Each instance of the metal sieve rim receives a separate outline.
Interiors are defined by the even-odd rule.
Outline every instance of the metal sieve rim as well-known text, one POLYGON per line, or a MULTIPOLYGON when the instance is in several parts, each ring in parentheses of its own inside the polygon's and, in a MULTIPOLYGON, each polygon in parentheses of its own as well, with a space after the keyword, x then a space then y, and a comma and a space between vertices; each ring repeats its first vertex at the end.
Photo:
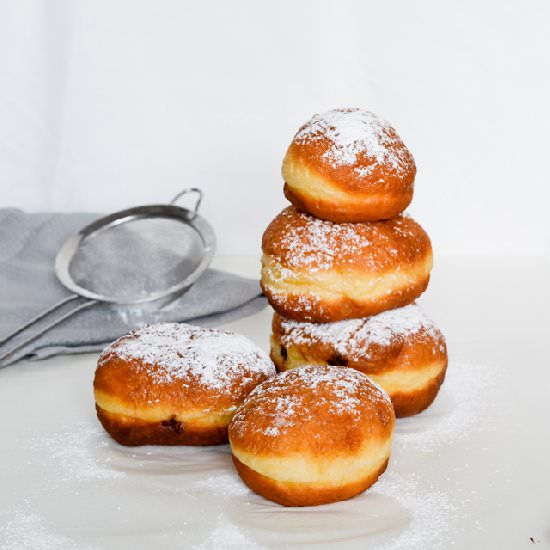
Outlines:
POLYGON ((109 303, 124 304, 135 304, 146 303, 176 295, 192 285, 211 263, 215 250, 216 241, 214 231, 208 222, 195 211, 171 204, 151 205, 135 207, 116 212, 96 220, 82 229, 66 241, 57 253, 55 260, 55 272, 58 279, 65 287, 80 296, 109 303), (119 224, 146 218, 152 219, 157 218, 172 219, 188 225, 198 234, 203 244, 203 251, 201 261, 192 273, 183 280, 163 291, 152 293, 148 296, 133 300, 123 299, 102 295, 80 286, 74 280, 69 269, 72 260, 82 241, 93 234, 104 231, 119 224))

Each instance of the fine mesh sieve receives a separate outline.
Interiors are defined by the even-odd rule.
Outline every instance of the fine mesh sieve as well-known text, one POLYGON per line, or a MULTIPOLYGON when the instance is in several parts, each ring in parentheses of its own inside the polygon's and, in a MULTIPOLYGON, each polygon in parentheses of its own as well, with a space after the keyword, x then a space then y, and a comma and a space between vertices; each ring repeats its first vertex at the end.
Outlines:
MULTIPOLYGON (((71 281, 66 281, 66 286, 74 285, 74 290, 83 295, 84 291, 99 297, 104 301, 133 303, 159 296, 188 278, 200 264, 204 247, 200 236, 193 227, 184 223, 177 219, 162 217, 130 218, 84 237, 63 272, 63 277, 69 276, 71 281)), ((62 257, 59 262, 60 270, 65 261, 62 257)))
POLYGON ((109 215, 92 223, 67 240, 58 253, 55 260, 55 271, 59 281, 74 293, 41 313, 0 341, 0 346, 8 343, 11 339, 69 302, 83 298, 87 299, 51 322, 37 333, 18 343, 16 347, 0 355, 0 362, 13 353, 78 312, 100 302, 119 304, 141 304, 159 302, 159 306, 191 286, 210 264, 215 248, 215 237, 211 226, 198 213, 203 193, 195 187, 181 191, 168 205, 151 205, 132 208, 109 215), (181 196, 195 192, 197 198, 194 208, 190 210, 176 205, 181 196))

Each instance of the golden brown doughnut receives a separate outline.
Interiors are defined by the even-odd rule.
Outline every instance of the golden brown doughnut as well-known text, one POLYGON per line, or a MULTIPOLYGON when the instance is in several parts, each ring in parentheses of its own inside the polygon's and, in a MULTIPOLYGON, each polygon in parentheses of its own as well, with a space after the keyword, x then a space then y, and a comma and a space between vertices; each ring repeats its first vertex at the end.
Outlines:
POLYGON ((370 487, 384 471, 389 460, 395 416, 389 397, 381 388, 360 372, 350 368, 329 366, 303 366, 270 379, 256 387, 237 411, 229 427, 229 436, 234 462, 241 478, 251 489, 269 499, 287 506, 311 506, 350 498, 370 487))
POLYGON ((392 126, 372 113, 361 109, 337 109, 314 117, 300 128, 289 147, 283 162, 282 173, 285 182, 284 191, 286 196, 296 207, 317 217, 336 222, 366 222, 392 218, 406 209, 412 199, 416 167, 412 156, 392 126))
POLYGON ((381 386, 391 397, 397 418, 419 413, 433 402, 444 379, 447 365, 447 353, 445 340, 441 332, 416 304, 384 312, 372 317, 319 324, 298 322, 283 318, 276 313, 273 318, 271 344, 271 357, 279 371, 285 371, 308 364, 346 366, 359 370, 381 386))
POLYGON ((94 380, 94 393, 98 418, 106 430, 115 440, 124 445, 213 445, 227 442, 227 427, 236 409, 255 386, 275 374, 275 368, 265 353, 245 337, 224 331, 202 328, 186 324, 166 323, 137 329, 119 339, 105 349, 99 358, 94 380))
POLYGON ((426 289, 432 264, 432 250, 428 234, 407 215, 380 222, 334 224, 297 211, 294 207, 289 207, 275 217, 264 233, 262 241, 262 288, 273 308, 283 316, 299 321, 330 322, 373 315, 386 310, 410 304, 426 289))

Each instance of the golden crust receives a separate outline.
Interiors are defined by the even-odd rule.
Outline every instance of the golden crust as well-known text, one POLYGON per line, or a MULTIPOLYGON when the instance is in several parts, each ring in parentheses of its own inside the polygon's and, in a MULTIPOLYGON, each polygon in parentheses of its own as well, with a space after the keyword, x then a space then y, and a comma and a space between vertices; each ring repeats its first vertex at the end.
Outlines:
POLYGON ((137 418, 109 412, 96 405, 97 416, 105 430, 110 434, 112 438, 120 444, 127 446, 156 445, 172 445, 203 446, 224 444, 228 442, 227 427, 208 427, 190 426, 173 418, 160 421, 147 421, 137 418))
POLYGON ((351 189, 344 191, 340 190, 329 193, 326 192, 330 185, 334 185, 333 181, 328 181, 319 174, 311 174, 311 167, 306 171, 303 165, 303 161, 295 159, 290 149, 284 161, 285 183, 283 189, 285 197, 299 210, 310 214, 322 219, 338 223, 351 222, 369 222, 389 219, 402 213, 411 203, 413 196, 413 178, 410 183, 392 191, 384 190, 371 191, 367 193, 361 193, 355 192, 351 189), (319 192, 318 187, 322 187, 324 192, 319 192), (287 183, 291 181, 294 185, 287 183))
POLYGON ((237 408, 254 387, 276 373, 273 365, 265 353, 244 337, 221 331, 171 323, 153 325, 139 329, 121 338, 106 348, 99 359, 94 379, 94 392, 99 418, 105 428, 116 440, 130 445, 143 444, 171 445, 176 444, 213 444, 227 441, 227 426, 237 408))
POLYGON ((416 167, 412 156, 393 127, 371 113, 357 109, 338 109, 322 115, 317 115, 300 128, 289 147, 283 163, 282 173, 286 184, 285 195, 295 206, 320 218, 336 222, 364 222, 391 218, 402 212, 412 200, 416 167))
POLYGON ((364 478, 344 485, 336 486, 311 483, 282 482, 263 475, 253 470, 241 462, 238 458, 233 455, 232 459, 239 475, 246 485, 258 494, 270 500, 285 506, 293 507, 302 506, 312 506, 345 500, 353 497, 363 492, 376 482, 379 477, 386 470, 389 458, 376 470, 370 473, 364 478))
POLYGON ((435 399, 445 378, 447 366, 447 360, 440 365, 439 373, 432 378, 422 387, 413 391, 398 391, 392 392, 392 403, 396 412, 396 416, 401 417, 405 417, 415 415, 421 412, 431 405, 435 399))
POLYGON ((280 373, 306 364, 346 366, 359 370, 370 377, 384 388, 392 400, 397 418, 421 412, 433 402, 444 379, 448 360, 445 339, 437 327, 414 305, 384 313, 374 317, 319 325, 308 323, 294 322, 275 314, 272 321, 271 357, 280 373))
POLYGON ((285 269, 334 270, 344 273, 349 272, 380 274, 399 267, 413 266, 431 253, 431 243, 427 234, 418 223, 408 216, 398 216, 393 219, 369 223, 347 223, 337 224, 317 219, 312 216, 299 212, 293 207, 287 207, 273 219, 263 234, 262 249, 265 254, 277 260, 285 269))
MULTIPOLYGON (((392 402, 396 417, 401 418, 418 414, 430 406, 438 395, 440 388, 444 381, 448 363, 446 360, 436 364, 435 374, 430 376, 420 384, 413 389, 409 388, 401 390, 385 383, 383 378, 371 374, 364 370, 362 371, 386 390, 392 402)), ((284 372, 293 368, 298 368, 302 365, 295 363, 291 368, 287 361, 283 359, 279 351, 275 347, 272 351, 271 356, 279 372, 284 372)), ((319 365, 331 364, 330 362, 326 362, 319 360, 319 365)))
POLYGON ((366 440, 386 441, 393 434, 394 412, 387 394, 364 375, 352 369, 330 366, 306 366, 276 376, 257 386, 239 408, 230 425, 231 444, 247 452, 284 456, 290 452, 308 453, 314 456, 325 456, 329 454, 351 453, 362 448, 366 440), (266 438, 266 432, 274 434, 266 438))
POLYGON ((363 317, 412 303, 427 288, 432 262, 431 242, 425 231, 410 217, 400 216, 391 220, 370 223, 338 224, 320 220, 289 207, 276 216, 264 233, 262 241, 262 288, 271 305, 278 313, 296 320, 319 322, 330 322, 348 318, 363 317))
POLYGON ((389 456, 395 417, 389 397, 366 376, 352 369, 328 366, 306 366, 282 374, 256 387, 236 413, 229 427, 229 438, 237 468, 240 462, 249 469, 239 468, 243 479, 253 489, 266 497, 288 505, 318 504, 351 497, 369 486, 384 468, 389 456), (249 470, 255 471, 259 476, 252 476, 249 470), (310 497, 302 494, 309 491, 310 497))
POLYGON ((412 303, 426 290, 429 280, 429 275, 423 274, 418 282, 407 284, 404 288, 390 289, 386 292, 359 298, 347 295, 343 292, 337 293, 333 296, 323 296, 314 284, 308 285, 304 284, 300 290, 285 291, 262 281, 262 288, 271 306, 279 313, 284 316, 298 321, 324 323, 375 315, 384 311, 404 306, 412 303))
MULTIPOLYGON (((116 409, 133 411, 137 418, 151 416, 156 409, 169 410, 171 414, 166 417, 176 414, 183 414, 189 411, 206 410, 213 409, 219 411, 230 410, 235 407, 235 402, 242 402, 255 385, 266 378, 258 377, 242 387, 240 381, 236 379, 231 384, 231 390, 235 392, 235 398, 228 392, 220 392, 214 388, 210 388, 197 384, 191 379, 187 384, 178 379, 162 384, 156 384, 142 367, 142 361, 135 359, 124 359, 112 354, 97 367, 94 379, 94 390, 115 398, 119 404, 116 409)), ((151 367, 155 370, 159 367, 151 367)))

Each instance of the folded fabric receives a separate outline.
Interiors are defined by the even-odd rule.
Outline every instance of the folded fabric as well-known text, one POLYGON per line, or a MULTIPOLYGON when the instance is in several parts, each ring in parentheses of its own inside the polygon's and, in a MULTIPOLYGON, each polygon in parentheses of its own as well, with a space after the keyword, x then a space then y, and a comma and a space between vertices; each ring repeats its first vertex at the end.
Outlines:
MULTIPOLYGON (((258 281, 215 270, 209 268, 190 289, 160 309, 149 306, 122 306, 100 303, 78 313, 7 358, 1 366, 11 364, 23 358, 42 359, 53 355, 88 352, 97 350, 135 327, 150 323, 167 322, 188 322, 205 326, 214 326, 255 313, 266 306, 258 281)), ((54 257, 67 238, 98 217, 92 214, 29 214, 16 209, 0 209, 0 340, 44 310, 71 294, 57 279, 54 270, 54 257)), ((37 332, 52 319, 42 321, 1 347, 0 354, 13 348, 26 337, 37 332)), ((59 311, 52 314, 53 319, 76 305, 72 301, 59 311)))

